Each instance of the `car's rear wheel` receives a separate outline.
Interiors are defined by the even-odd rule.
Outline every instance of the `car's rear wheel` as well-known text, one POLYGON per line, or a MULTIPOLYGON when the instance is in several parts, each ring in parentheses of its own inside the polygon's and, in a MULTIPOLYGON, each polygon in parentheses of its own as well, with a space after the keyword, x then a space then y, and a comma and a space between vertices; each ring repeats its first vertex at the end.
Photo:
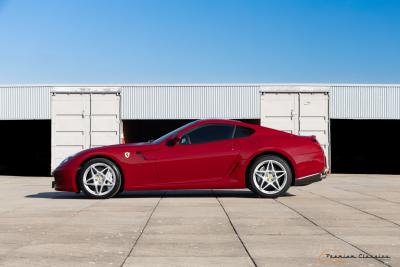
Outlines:
POLYGON ((111 161, 107 159, 101 158, 97 158, 90 160, 83 165, 78 175, 78 179, 80 188, 88 197, 92 198, 103 199, 112 197, 118 193, 120 189, 121 185, 121 174, 117 166, 111 161))
POLYGON ((262 197, 276 198, 286 193, 291 184, 292 180, 292 172, 290 167, 287 162, 283 159, 277 156, 271 155, 265 155, 256 159, 252 165, 248 175, 250 189, 257 194, 262 197))

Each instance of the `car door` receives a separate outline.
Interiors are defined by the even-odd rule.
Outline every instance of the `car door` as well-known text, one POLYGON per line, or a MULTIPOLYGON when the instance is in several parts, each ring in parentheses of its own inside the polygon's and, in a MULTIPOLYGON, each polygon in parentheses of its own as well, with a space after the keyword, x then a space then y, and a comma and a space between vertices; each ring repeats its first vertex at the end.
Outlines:
POLYGON ((228 174, 230 169, 234 166, 236 160, 238 159, 239 151, 234 148, 232 138, 234 125, 226 124, 208 124, 202 125, 183 134, 179 143, 173 146, 165 148, 160 154, 157 161, 156 166, 160 182, 167 183, 207 182, 218 181, 228 174))

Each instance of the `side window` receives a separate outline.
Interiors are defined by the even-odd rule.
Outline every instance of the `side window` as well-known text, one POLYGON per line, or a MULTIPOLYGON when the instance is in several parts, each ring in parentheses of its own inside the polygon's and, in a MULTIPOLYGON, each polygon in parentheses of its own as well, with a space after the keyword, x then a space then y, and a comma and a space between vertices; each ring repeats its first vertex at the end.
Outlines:
POLYGON ((198 144, 217 141, 229 139, 232 139, 234 126, 233 125, 223 124, 213 124, 211 125, 207 125, 194 130, 184 135, 185 136, 181 139, 184 139, 186 144, 188 143, 193 144, 198 144))
POLYGON ((234 133, 234 138, 238 138, 245 137, 249 136, 255 132, 256 131, 250 128, 240 126, 236 126, 235 135, 234 133))

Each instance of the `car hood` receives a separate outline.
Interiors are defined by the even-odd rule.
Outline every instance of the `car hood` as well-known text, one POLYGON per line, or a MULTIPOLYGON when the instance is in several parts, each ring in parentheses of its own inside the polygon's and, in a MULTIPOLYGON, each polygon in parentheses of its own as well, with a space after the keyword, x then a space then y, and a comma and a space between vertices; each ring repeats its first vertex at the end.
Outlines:
POLYGON ((109 152, 125 150, 132 152, 133 151, 139 151, 156 149, 160 147, 160 145, 147 142, 142 142, 140 143, 119 144, 97 147, 84 150, 76 154, 78 156, 86 154, 98 153, 105 152, 109 152))

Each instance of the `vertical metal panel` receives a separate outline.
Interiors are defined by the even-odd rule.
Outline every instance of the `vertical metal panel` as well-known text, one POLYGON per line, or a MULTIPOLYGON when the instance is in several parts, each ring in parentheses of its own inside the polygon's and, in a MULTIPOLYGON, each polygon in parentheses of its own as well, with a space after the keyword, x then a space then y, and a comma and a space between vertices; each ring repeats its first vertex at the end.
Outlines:
POLYGON ((259 86, 220 85, 167 86, 156 86, 131 86, 122 88, 122 101, 121 114, 122 119, 189 119, 212 118, 228 118, 232 119, 247 118, 260 118, 260 113, 259 102, 260 104, 259 86))
POLYGON ((314 135, 322 147, 328 160, 328 164, 330 161, 330 151, 329 112, 329 95, 326 93, 300 93, 299 104, 299 135, 314 135))
POLYGON ((331 86, 331 118, 342 119, 400 119, 400 86, 381 85, 377 86, 371 85, 354 86, 350 85, 331 86))
POLYGON ((120 95, 107 93, 109 94, 91 94, 90 100, 91 104, 91 116, 90 114, 91 121, 90 125, 91 147, 95 147, 107 145, 118 144, 120 140, 120 95))
POLYGON ((90 94, 56 94, 52 96, 52 123, 51 158, 52 156, 51 169, 54 170, 62 160, 67 157, 82 150, 90 147, 90 94))
POLYGON ((39 86, 17 86, 13 87, 0 87, 0 120, 27 120, 50 119, 50 93, 51 87, 39 86))
POLYGON ((298 134, 299 118, 298 119, 299 111, 299 93, 266 93, 266 92, 261 95, 261 125, 294 134, 298 134))

